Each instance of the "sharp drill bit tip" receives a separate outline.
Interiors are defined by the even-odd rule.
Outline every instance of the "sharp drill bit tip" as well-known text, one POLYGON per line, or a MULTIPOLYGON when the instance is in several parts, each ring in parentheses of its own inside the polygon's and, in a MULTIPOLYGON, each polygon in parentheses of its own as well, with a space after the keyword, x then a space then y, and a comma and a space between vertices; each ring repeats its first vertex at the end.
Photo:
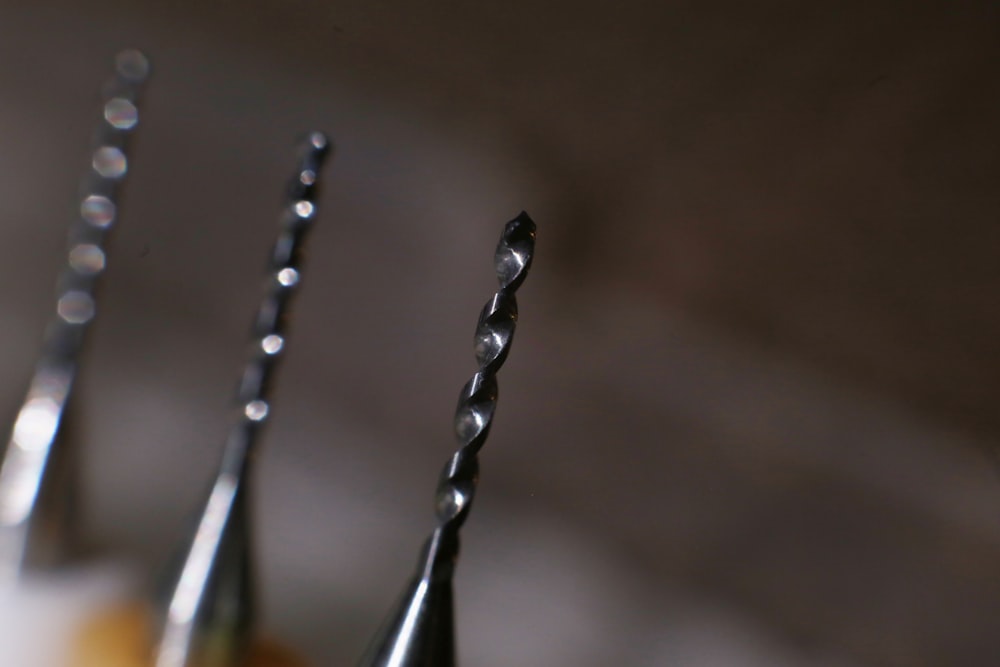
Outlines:
POLYGON ((261 427, 271 415, 269 396, 275 366, 285 349, 285 332, 290 301, 299 286, 303 243, 316 214, 317 187, 320 170, 331 146, 324 134, 315 131, 306 137, 300 149, 298 167, 290 183, 286 205, 282 214, 279 235, 269 259, 266 293, 252 325, 251 353, 236 393, 237 414, 224 448, 221 466, 193 534, 189 537, 178 566, 169 572, 159 604, 160 625, 153 663, 157 667, 236 667, 246 652, 254 618, 248 509, 248 490, 251 456, 261 427))
POLYGON ((481 311, 474 338, 478 370, 461 391, 454 419, 455 431, 460 447, 445 465, 437 488, 436 511, 438 525, 424 546, 416 574, 404 592, 400 602, 376 636, 360 663, 360 667, 452 667, 455 663, 452 577, 459 550, 459 529, 468 516, 478 482, 478 453, 485 442, 492 422, 498 397, 496 374, 508 356, 517 318, 516 291, 524 281, 534 255, 535 223, 523 212, 505 226, 495 253, 495 267, 500 287, 481 311))

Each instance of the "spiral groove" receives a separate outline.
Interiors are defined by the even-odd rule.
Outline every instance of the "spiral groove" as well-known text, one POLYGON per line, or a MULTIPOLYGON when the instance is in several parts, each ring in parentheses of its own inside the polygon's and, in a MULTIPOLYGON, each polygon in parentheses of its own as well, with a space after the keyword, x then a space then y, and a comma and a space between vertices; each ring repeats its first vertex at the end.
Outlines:
POLYGON ((477 371, 461 390, 454 418, 454 429, 460 447, 447 462, 441 474, 436 495, 438 526, 427 545, 425 566, 435 573, 448 575, 458 552, 457 532, 466 519, 475 495, 478 479, 478 454, 488 436, 498 400, 497 373, 507 358, 513 339, 518 314, 515 293, 525 279, 533 258, 536 225, 524 212, 506 225, 498 244, 495 256, 495 268, 500 287, 485 305, 480 314, 474 337, 475 356, 479 367, 477 371))

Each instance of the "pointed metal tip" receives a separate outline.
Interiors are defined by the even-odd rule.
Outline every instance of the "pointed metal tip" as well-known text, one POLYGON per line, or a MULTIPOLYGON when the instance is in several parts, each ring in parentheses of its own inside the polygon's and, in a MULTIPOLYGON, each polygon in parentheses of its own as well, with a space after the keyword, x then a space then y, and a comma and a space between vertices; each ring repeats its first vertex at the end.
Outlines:
POLYGON ((518 216, 506 224, 496 249, 494 263, 501 286, 504 290, 513 292, 518 289, 523 282, 531 265, 535 247, 536 225, 526 212, 522 211, 518 216))
POLYGON ((536 230, 536 224, 526 211, 522 210, 513 220, 508 223, 505 229, 505 235, 517 231, 524 233, 534 234, 536 230))

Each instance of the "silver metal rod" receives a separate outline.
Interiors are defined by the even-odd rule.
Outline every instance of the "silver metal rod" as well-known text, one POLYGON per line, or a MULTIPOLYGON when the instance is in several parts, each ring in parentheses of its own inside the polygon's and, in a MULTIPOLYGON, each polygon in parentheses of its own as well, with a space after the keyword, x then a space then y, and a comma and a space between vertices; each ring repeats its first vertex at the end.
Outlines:
POLYGON ((329 150, 329 141, 319 132, 307 136, 282 216, 280 232, 269 259, 265 295, 253 324, 251 339, 252 351, 237 392, 237 414, 225 445, 221 466, 194 531, 186 543, 177 567, 169 573, 160 603, 159 638, 153 663, 157 667, 236 667, 245 655, 254 615, 247 501, 250 465, 260 430, 271 414, 269 391, 276 365, 285 350, 285 333, 289 304, 299 285, 303 243, 317 213, 316 196, 319 171, 329 150))
POLYGON ((140 93, 149 73, 149 61, 139 51, 127 50, 117 55, 114 77, 103 90, 102 118, 96 133, 90 164, 82 180, 78 214, 72 226, 66 260, 58 280, 55 313, 45 332, 41 353, 23 403, 17 415, 0 466, 0 565, 9 575, 53 566, 66 560, 72 554, 72 517, 75 470, 73 445, 66 436, 67 414, 87 329, 96 315, 95 291, 106 264, 106 239, 119 218, 119 193, 129 169, 128 144, 139 122, 138 106, 140 93))

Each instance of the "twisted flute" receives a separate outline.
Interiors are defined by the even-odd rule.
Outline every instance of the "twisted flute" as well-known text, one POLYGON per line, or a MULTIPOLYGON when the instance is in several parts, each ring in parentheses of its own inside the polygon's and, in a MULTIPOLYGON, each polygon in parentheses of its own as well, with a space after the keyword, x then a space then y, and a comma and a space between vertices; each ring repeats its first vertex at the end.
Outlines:
POLYGON ((330 149, 326 136, 315 131, 306 138, 282 216, 281 229, 270 256, 264 297, 252 325, 251 352, 236 394, 237 415, 227 438, 219 471, 179 566, 167 579, 160 603, 159 640, 152 663, 157 667, 233 667, 241 663, 248 646, 253 620, 253 602, 248 513, 249 475, 253 452, 261 428, 271 412, 268 398, 277 362, 285 348, 285 334, 290 303, 299 283, 304 241, 316 214, 317 183, 321 167, 330 149))
POLYGON ((72 495, 75 473, 72 446, 66 439, 67 412, 86 332, 96 313, 95 291, 106 264, 106 247, 109 233, 118 220, 118 195, 129 169, 128 146, 139 121, 138 101, 149 72, 149 62, 141 52, 127 49, 116 56, 114 78, 103 88, 103 117, 95 133, 90 166, 82 179, 79 212, 70 232, 66 263, 58 277, 56 311, 45 332, 41 353, 24 401, 18 413, 0 467, 0 565, 11 574, 53 566, 69 557, 72 546, 72 495))
POLYGON ((424 546, 417 573, 403 597, 402 602, 376 636, 360 663, 360 667, 451 667, 455 662, 453 611, 451 581, 459 550, 459 531, 469 513, 478 482, 478 456, 491 428, 498 397, 496 374, 507 358, 513 338, 517 317, 516 292, 525 279, 533 258, 536 226, 527 214, 523 212, 506 225, 496 249, 495 267, 500 287, 481 312, 475 334, 475 353, 479 368, 461 391, 454 419, 455 431, 460 447, 444 466, 436 492, 436 514, 438 525, 424 546))

